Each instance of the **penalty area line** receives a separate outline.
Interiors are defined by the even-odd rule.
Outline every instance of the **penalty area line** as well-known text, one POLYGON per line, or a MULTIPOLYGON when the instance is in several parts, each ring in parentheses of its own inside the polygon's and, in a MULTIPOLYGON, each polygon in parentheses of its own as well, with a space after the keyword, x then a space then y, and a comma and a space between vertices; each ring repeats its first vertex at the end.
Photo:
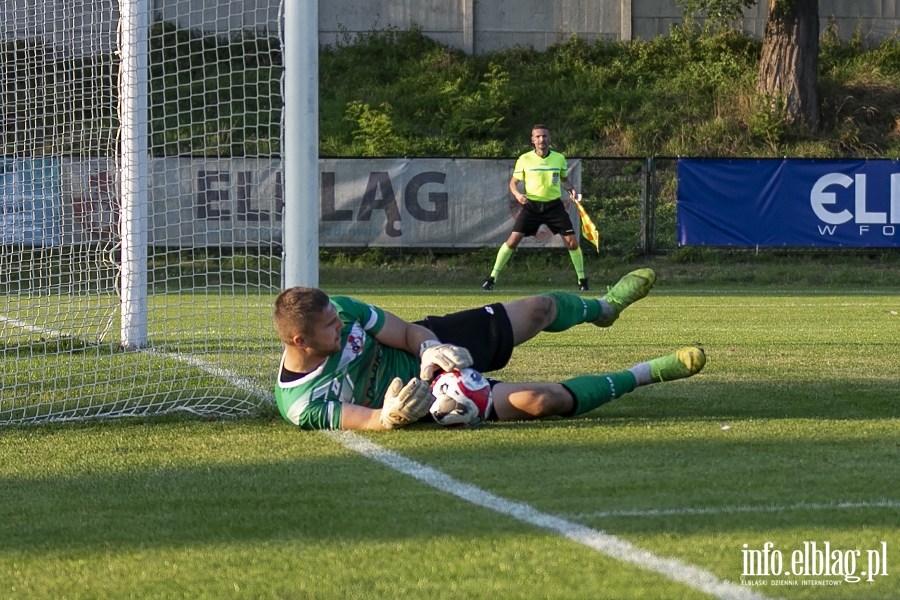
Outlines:
POLYGON ((798 503, 786 505, 774 505, 742 506, 738 505, 715 507, 632 510, 621 510, 601 511, 590 513, 572 514, 568 517, 575 519, 595 519, 619 517, 689 516, 694 515, 704 515, 777 512, 801 510, 838 510, 868 508, 900 508, 900 501, 883 499, 875 501, 857 501, 814 503, 798 503))
POLYGON ((454 478, 437 470, 409 459, 376 444, 359 435, 349 431, 325 431, 326 435, 350 450, 432 487, 466 501, 540 528, 555 532, 566 538, 613 558, 660 574, 671 580, 685 585, 723 600, 762 600, 768 598, 755 591, 720 579, 712 573, 675 559, 659 557, 613 535, 538 510, 527 504, 506 499, 454 478))

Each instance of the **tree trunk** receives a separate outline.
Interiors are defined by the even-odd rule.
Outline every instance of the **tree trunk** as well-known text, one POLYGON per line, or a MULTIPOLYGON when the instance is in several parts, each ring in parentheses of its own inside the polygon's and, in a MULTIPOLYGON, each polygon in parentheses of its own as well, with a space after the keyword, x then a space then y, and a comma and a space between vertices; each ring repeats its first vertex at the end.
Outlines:
POLYGON ((768 14, 759 67, 757 90, 771 102, 772 106, 784 109, 789 123, 793 125, 804 123, 814 130, 818 127, 820 114, 817 90, 817 63, 819 43, 819 27, 818 0, 768 0, 768 14))

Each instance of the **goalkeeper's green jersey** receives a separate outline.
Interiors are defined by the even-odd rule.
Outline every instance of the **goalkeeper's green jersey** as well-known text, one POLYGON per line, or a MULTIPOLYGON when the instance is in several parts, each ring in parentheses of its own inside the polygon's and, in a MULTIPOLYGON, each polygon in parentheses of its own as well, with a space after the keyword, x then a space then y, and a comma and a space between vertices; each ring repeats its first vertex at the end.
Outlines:
POLYGON ((525 189, 525 194, 530 200, 540 202, 548 202, 560 199, 561 195, 561 180, 568 177, 566 158, 560 153, 550 150, 546 157, 541 157, 534 151, 523 154, 518 159, 514 167, 513 176, 516 180, 524 181, 525 189))
POLYGON ((335 296, 330 299, 344 325, 341 334, 342 350, 329 358, 314 371, 292 381, 282 381, 284 358, 281 363, 275 390, 276 403, 283 417, 303 429, 339 429, 341 425, 341 403, 350 403, 372 408, 381 408, 386 390, 394 377, 400 377, 404 383, 419 373, 419 358, 406 351, 385 346, 375 339, 385 323, 382 309, 349 297, 335 296))

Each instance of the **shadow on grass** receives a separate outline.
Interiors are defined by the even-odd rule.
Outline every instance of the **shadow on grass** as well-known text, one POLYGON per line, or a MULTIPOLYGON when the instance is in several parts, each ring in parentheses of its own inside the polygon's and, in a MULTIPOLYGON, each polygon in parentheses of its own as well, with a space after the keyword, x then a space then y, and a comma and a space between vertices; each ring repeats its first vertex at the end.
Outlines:
MULTIPOLYGON (((110 439, 92 451, 121 456, 124 472, 42 476, 30 457, 21 476, 0 477, 0 552, 159 547, 182 545, 297 540, 379 541, 454 536, 514 535, 526 526, 432 489, 362 457, 336 454, 321 434, 273 428, 279 451, 248 453, 246 460, 229 455, 229 465, 215 461, 195 466, 159 466, 159 447, 145 451, 141 440, 104 435, 106 426, 97 424, 100 439, 110 439), (315 456, 318 445, 331 448, 328 456, 315 456), (307 457, 293 456, 293 448, 302 448, 307 457)), ((421 428, 401 454, 511 500, 532 503, 537 509, 598 526, 614 525, 613 532, 714 532, 728 520, 727 516, 700 518, 691 515, 633 519, 596 520, 588 515, 597 511, 814 502, 900 500, 891 473, 900 459, 898 436, 881 432, 848 434, 836 426, 820 435, 787 432, 780 436, 728 434, 712 423, 707 432, 682 435, 660 423, 642 435, 620 435, 601 416, 574 420, 490 425, 482 430, 461 433, 421 428)), ((728 527, 761 532, 780 525, 812 529, 822 525, 824 512, 752 515, 731 521, 728 527)), ((229 444, 231 425, 223 424, 204 434, 205 424, 190 424, 189 444, 172 455, 180 463, 194 450, 207 457, 216 444, 229 444)), ((832 523, 850 528, 897 527, 897 508, 841 511, 832 523)), ((371 436, 378 444, 397 432, 371 436)), ((60 426, 41 433, 51 436, 67 428, 60 426)), ((15 453, 6 453, 5 462, 15 465, 15 453)), ((62 436, 58 442, 71 445, 73 440, 62 436)))
MULTIPOLYGON (((366 461, 332 457, 312 460, 289 460, 245 466, 202 466, 195 468, 136 469, 124 474, 38 477, 0 477, 0 552, 46 551, 56 549, 154 547, 267 540, 324 539, 338 540, 399 539, 436 535, 481 534, 480 527, 465 520, 458 521, 453 510, 442 515, 426 509, 435 503, 434 491, 423 486, 398 484, 400 476, 366 461), (398 519, 397 504, 414 510, 403 510, 403 519, 398 519)), ((113 447, 109 452, 126 451, 113 447)))

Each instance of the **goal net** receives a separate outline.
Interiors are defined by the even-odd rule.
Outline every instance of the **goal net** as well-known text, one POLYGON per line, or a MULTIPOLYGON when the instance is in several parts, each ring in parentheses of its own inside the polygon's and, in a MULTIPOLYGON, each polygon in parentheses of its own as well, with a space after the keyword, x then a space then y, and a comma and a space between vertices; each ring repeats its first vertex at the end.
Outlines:
POLYGON ((4 0, 0 5, 0 350, 0 424, 27 423, 163 414, 182 410, 208 416, 252 414, 268 403, 280 348, 271 326, 271 304, 281 284, 281 56, 278 0, 208 2, 189 0, 47 0, 4 0))

